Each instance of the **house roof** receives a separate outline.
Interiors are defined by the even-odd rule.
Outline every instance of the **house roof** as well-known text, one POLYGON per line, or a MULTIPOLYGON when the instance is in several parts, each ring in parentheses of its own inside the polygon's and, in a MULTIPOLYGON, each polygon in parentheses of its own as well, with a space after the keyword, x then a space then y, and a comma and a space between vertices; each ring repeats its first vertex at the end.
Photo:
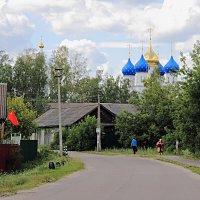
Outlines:
POLYGON ((136 113, 137 110, 135 106, 131 104, 124 104, 108 103, 101 103, 102 106, 111 112, 116 115, 118 115, 121 113, 119 112, 126 111, 132 113, 136 113))
MULTIPOLYGON (((81 119, 85 116, 89 114, 93 111, 98 108, 98 103, 62 103, 61 106, 61 110, 62 126, 69 126, 75 123, 81 119)), ((52 104, 49 104, 50 108, 49 110, 36 119, 36 124, 37 122, 38 127, 49 127, 47 128, 54 127, 58 127, 58 121, 59 123, 58 114, 58 104, 56 103, 51 103, 52 104)), ((101 107, 102 107, 114 115, 119 115, 119 113, 123 111, 127 111, 133 113, 137 112, 136 111, 136 107, 130 104, 123 104, 105 103, 101 103, 101 107)))

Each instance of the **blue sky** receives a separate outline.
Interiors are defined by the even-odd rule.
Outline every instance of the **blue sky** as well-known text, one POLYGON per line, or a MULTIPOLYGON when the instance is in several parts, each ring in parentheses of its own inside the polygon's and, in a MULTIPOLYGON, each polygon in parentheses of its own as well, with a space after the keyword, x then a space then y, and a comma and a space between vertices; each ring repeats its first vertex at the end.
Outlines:
POLYGON ((88 67, 92 72, 91 76, 99 68, 103 69, 106 74, 116 76, 121 74, 121 70, 128 58, 128 44, 131 44, 131 59, 134 65, 139 59, 142 52, 141 47, 144 40, 144 54, 149 46, 149 28, 152 27, 152 35, 153 49, 160 56, 160 61, 164 66, 171 56, 171 44, 172 42, 173 55, 176 61, 180 64, 179 58, 181 50, 187 57, 192 49, 196 40, 200 39, 200 4, 200 0, 59 0, 55 1, 49 0, 0 0, 0 49, 5 50, 14 57, 20 53, 26 48, 34 48, 38 49, 38 45, 42 36, 45 47, 44 52, 48 55, 60 45, 66 45, 70 51, 76 51, 82 53, 84 57, 88 60, 88 67))

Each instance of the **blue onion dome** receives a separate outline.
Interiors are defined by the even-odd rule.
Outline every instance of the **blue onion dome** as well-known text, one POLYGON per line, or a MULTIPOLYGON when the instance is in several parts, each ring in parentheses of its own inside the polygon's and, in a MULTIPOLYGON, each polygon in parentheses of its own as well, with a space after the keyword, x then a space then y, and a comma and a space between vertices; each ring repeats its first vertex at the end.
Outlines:
POLYGON ((158 65, 157 65, 159 69, 160 75, 161 76, 163 76, 165 73, 164 67, 162 66, 160 62, 158 62, 158 65))
POLYGON ((149 68, 149 65, 147 61, 145 60, 143 54, 140 59, 135 65, 135 71, 138 72, 148 72, 149 68))
POLYGON ((127 64, 126 62, 126 64, 123 68, 122 71, 123 75, 135 75, 135 68, 130 59, 129 57, 127 64))
POLYGON ((170 59, 168 62, 164 67, 165 72, 168 73, 172 72, 175 73, 179 70, 179 66, 174 59, 172 55, 170 59))

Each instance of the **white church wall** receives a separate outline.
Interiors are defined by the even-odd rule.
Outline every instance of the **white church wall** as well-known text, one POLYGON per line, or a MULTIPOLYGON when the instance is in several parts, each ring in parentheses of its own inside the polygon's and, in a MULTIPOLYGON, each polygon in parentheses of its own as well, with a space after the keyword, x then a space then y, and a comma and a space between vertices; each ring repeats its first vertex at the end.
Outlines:
POLYGON ((178 78, 176 74, 173 74, 167 73, 164 75, 165 79, 165 84, 169 85, 170 84, 175 84, 176 83, 178 78))
POLYGON ((124 79, 128 79, 129 80, 131 91, 134 87, 135 83, 135 76, 133 75, 124 75, 123 77, 124 79))
POLYGON ((144 89, 144 82, 143 82, 147 77, 147 73, 145 72, 138 72, 137 74, 136 72, 135 79, 134 90, 138 92, 142 92, 144 89))

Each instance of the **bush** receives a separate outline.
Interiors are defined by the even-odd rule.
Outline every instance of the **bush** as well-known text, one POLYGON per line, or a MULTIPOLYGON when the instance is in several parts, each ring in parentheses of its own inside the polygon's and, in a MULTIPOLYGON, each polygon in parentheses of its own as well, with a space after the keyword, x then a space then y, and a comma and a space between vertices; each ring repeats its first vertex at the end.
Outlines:
POLYGON ((88 116, 82 120, 79 124, 67 129, 65 132, 66 136, 66 140, 65 145, 67 145, 68 149, 71 150, 79 150, 77 151, 91 150, 95 149, 96 143, 96 127, 97 121, 95 117, 88 116))
POLYGON ((50 152, 50 146, 48 145, 42 145, 40 146, 39 147, 38 158, 42 159, 48 157, 48 156, 50 152))
POLYGON ((125 112, 120 113, 119 117, 118 115, 115 122, 116 135, 117 135, 119 139, 118 140, 120 147, 126 148, 130 148, 131 141, 134 136, 135 138, 135 135, 133 135, 133 131, 134 129, 133 127, 134 115, 130 113, 123 111, 125 112))
POLYGON ((176 139, 177 137, 175 133, 168 133, 168 134, 162 137, 164 141, 166 150, 169 152, 175 152, 176 150, 176 139))
POLYGON ((186 156, 186 157, 194 155, 187 149, 184 150, 182 150, 181 153, 182 155, 186 156))

